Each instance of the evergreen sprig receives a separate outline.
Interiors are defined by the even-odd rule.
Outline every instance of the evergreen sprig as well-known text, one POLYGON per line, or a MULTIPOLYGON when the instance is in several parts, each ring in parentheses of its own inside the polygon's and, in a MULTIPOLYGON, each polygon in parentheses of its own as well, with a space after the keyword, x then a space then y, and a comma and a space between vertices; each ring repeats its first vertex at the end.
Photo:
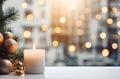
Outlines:
POLYGON ((13 8, 9 8, 6 10, 7 11, 3 13, 3 17, 1 18, 0 19, 0 25, 1 23, 8 24, 12 22, 12 21, 16 21, 19 17, 18 10, 16 10, 13 8))
POLYGON ((24 40, 21 34, 20 33, 16 33, 11 29, 13 28, 8 27, 7 26, 6 31, 10 31, 9 32, 13 33, 14 37, 14 40, 19 43, 20 42, 22 42, 24 40))
POLYGON ((14 32, 14 39, 16 42, 20 42, 23 41, 22 35, 17 33, 16 35, 14 32))
POLYGON ((4 1, 7 1, 5 0, 0 0, 0 5, 3 4, 4 1))
MULTIPOLYGON (((14 37, 14 39, 19 45, 19 41, 22 40, 21 35, 17 34, 18 33, 15 34, 12 30, 12 28, 8 27, 8 24, 12 23, 12 22, 17 20, 19 18, 19 14, 18 10, 17 10, 13 7, 9 8, 4 11, 3 10, 3 3, 8 0, 0 0, 0 32, 2 33, 8 31, 12 33, 13 33, 14 37)), ((10 53, 5 51, 8 49, 5 49, 5 47, 1 45, 0 50, 0 58, 9 58, 23 60, 23 48, 18 48, 18 50, 15 55, 11 55, 7 53, 10 53)))
POLYGON ((21 61, 23 61, 23 48, 19 48, 16 54, 14 55, 9 55, 9 58, 11 58, 15 60, 17 60, 17 59, 21 61))

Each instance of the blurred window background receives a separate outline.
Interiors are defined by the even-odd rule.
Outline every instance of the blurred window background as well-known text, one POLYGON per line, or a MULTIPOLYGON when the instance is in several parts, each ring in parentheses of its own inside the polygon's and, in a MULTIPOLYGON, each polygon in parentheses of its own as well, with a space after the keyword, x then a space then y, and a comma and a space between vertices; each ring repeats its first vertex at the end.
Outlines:
POLYGON ((32 48, 33 43, 35 43, 37 48, 42 48, 46 49, 46 65, 49 66, 119 66, 120 64, 120 44, 119 46, 120 40, 120 1, 118 0, 9 0, 4 4, 4 8, 12 6, 15 6, 19 11, 20 15, 20 19, 16 22, 12 23, 11 26, 14 27, 13 29, 23 35, 25 40, 24 41, 21 45, 22 47, 23 45, 26 50, 28 48, 32 48))

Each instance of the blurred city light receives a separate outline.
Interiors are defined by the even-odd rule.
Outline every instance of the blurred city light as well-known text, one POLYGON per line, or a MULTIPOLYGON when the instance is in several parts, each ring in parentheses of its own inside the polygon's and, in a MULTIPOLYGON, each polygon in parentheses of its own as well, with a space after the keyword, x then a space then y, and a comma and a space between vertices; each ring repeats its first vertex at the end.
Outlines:
POLYGON ((70 52, 75 52, 76 49, 75 45, 70 45, 68 49, 69 49, 70 52))
POLYGON ((113 7, 112 10, 113 12, 117 12, 117 8, 115 7, 113 7))
POLYGON ((120 30, 116 33, 118 33, 119 36, 120 34, 120 30))
POLYGON ((20 21, 13 25, 14 26, 18 24, 18 26, 22 26, 14 30, 23 33, 24 39, 25 37, 24 48, 31 48, 32 42, 34 42, 37 44, 37 48, 44 49, 46 49, 46 64, 51 66, 55 66, 60 65, 57 63, 63 63, 64 66, 117 66, 115 65, 120 66, 120 50, 119 46, 120 40, 120 4, 119 0, 28 0, 16 1, 10 2, 8 3, 12 4, 13 2, 20 11, 20 21), (22 6, 17 6, 17 4, 19 5, 20 4, 22 6), (73 52, 75 53, 70 53, 73 52))
POLYGON ((60 17, 59 21, 61 22, 59 23, 65 23, 66 22, 66 18, 64 17, 60 17))
POLYGON ((108 24, 112 24, 113 22, 112 18, 108 18, 107 21, 108 24))
POLYGON ((91 48, 92 46, 91 42, 86 42, 85 45, 86 48, 91 48))
POLYGON ((112 46, 113 49, 117 49, 118 48, 118 44, 117 43, 113 43, 112 46))
POLYGON ((108 49, 103 49, 102 51, 102 55, 105 57, 107 57, 109 54, 110 53, 108 49))
POLYGON ((45 4, 45 0, 38 0, 38 4, 40 5, 44 5, 45 4))
POLYGON ((96 14, 96 19, 100 20, 102 17, 100 14, 96 14))
POLYGON ((27 8, 28 6, 29 5, 25 2, 22 3, 22 8, 27 8))
POLYGON ((42 31, 46 31, 48 29, 46 25, 42 25, 41 27, 42 31))
POLYGON ((60 27, 56 27, 55 30, 56 33, 60 33, 61 32, 61 28, 60 27))
POLYGON ((106 37, 106 33, 102 32, 101 34, 100 32, 100 37, 101 39, 105 39, 106 37))
POLYGON ((108 12, 108 8, 107 7, 103 7, 102 10, 103 13, 107 13, 108 12))
POLYGON ((117 26, 120 27, 120 21, 117 21, 117 26))
POLYGON ((23 34, 25 38, 29 38, 31 36, 31 32, 26 30, 26 32, 25 30, 23 34))
POLYGON ((28 14, 27 16, 27 20, 32 20, 33 19, 33 15, 32 14, 28 14))
POLYGON ((53 44, 54 47, 57 47, 59 44, 60 43, 56 40, 54 40, 52 44, 53 44))
POLYGON ((83 33, 84 33, 82 29, 78 29, 77 32, 78 35, 83 35, 83 33))

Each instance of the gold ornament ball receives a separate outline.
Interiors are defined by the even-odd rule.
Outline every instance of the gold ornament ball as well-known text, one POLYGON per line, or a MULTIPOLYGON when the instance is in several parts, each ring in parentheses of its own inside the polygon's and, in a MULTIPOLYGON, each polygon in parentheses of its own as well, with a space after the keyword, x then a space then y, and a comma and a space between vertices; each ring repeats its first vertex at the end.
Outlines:
POLYGON ((4 32, 3 34, 4 40, 12 38, 11 39, 13 39, 13 37, 14 37, 12 33, 7 31, 8 32, 4 32))
POLYGON ((0 46, 3 42, 4 38, 1 32, 0 34, 0 46))
POLYGON ((10 54, 15 54, 18 48, 18 46, 17 42, 13 39, 8 39, 6 40, 5 40, 4 44, 10 54))
POLYGON ((12 70, 12 64, 9 60, 5 59, 0 59, 0 74, 9 74, 12 70))

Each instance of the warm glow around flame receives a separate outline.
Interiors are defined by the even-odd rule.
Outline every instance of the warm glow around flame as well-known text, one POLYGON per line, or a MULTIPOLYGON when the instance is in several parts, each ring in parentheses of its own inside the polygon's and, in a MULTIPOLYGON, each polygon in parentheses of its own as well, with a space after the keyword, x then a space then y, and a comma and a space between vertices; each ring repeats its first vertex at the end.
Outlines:
POLYGON ((36 48, 35 43, 33 43, 33 48, 35 51, 36 48))

